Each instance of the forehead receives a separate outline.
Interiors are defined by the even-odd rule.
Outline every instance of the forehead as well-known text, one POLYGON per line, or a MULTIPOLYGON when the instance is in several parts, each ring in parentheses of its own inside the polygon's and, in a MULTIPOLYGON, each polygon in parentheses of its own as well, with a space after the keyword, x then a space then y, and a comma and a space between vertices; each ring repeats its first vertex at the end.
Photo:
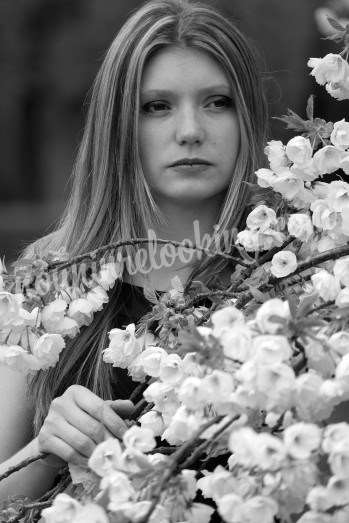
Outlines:
POLYGON ((184 88, 190 88, 197 89, 215 85, 219 85, 228 89, 231 86, 229 80, 222 66, 213 57, 203 50, 189 47, 181 48, 183 47, 170 46, 160 50, 150 57, 144 68, 141 84, 141 90, 143 93, 149 90, 157 89, 180 90, 184 88))

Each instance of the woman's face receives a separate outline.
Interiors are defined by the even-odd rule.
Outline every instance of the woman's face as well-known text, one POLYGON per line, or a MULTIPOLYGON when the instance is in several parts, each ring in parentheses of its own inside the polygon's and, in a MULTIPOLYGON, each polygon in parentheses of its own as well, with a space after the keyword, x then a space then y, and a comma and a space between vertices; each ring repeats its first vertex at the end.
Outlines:
POLYGON ((141 160, 146 179, 157 203, 166 200, 176 201, 181 204, 200 201, 223 196, 231 181, 238 152, 240 131, 236 112, 232 98, 233 94, 227 77, 221 65, 205 52, 194 48, 173 47, 163 48, 152 56, 145 67, 142 79, 140 105, 139 134, 141 160))

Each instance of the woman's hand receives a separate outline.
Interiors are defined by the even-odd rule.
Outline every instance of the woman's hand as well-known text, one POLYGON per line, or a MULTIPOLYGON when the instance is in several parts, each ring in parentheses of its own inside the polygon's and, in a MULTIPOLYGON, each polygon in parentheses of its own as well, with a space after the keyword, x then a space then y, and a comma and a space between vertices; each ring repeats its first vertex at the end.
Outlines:
POLYGON ((60 459, 47 458, 48 464, 55 466, 62 466, 62 461, 82 466, 86 466, 89 458, 97 444, 103 441, 106 435, 113 436, 121 439, 127 427, 122 418, 127 418, 131 417, 134 407, 131 401, 127 400, 105 401, 83 386, 73 385, 66 390, 62 396, 55 398, 52 402, 47 416, 37 438, 39 451, 54 455, 60 459))

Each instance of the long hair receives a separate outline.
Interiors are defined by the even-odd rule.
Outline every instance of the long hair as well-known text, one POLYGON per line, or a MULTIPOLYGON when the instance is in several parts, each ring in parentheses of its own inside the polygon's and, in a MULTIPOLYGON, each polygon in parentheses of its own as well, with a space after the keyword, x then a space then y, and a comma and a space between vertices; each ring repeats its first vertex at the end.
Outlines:
MULTIPOLYGON (((173 45, 195 48, 206 52, 222 66, 231 84, 240 130, 240 146, 234 172, 219 216, 217 234, 239 227, 247 203, 248 187, 246 183, 254 180, 254 172, 261 164, 266 134, 267 114, 259 66, 252 46, 236 27, 213 7, 188 0, 152 0, 141 7, 128 19, 111 44, 94 82, 85 128, 73 171, 73 185, 70 198, 63 216, 55 231, 31 245, 27 251, 42 254, 51 250, 65 249, 71 256, 92 250, 110 242, 143 236, 154 223, 161 223, 164 219, 152 196, 143 172, 139 154, 138 135, 139 94, 142 75, 146 62, 156 50, 173 45)), ((37 373, 31 382, 31 392, 36 399, 35 431, 39 430, 53 398, 63 393, 68 386, 74 383, 84 385, 103 398, 111 397, 113 374, 111 366, 103 364, 101 352, 106 346, 108 332, 112 327, 119 292, 116 286, 105 309, 95 317, 94 321, 63 351, 56 367, 37 373)), ((222 267, 216 259, 200 261, 205 270, 211 264, 222 267)), ((197 265, 193 274, 199 271, 197 265)))

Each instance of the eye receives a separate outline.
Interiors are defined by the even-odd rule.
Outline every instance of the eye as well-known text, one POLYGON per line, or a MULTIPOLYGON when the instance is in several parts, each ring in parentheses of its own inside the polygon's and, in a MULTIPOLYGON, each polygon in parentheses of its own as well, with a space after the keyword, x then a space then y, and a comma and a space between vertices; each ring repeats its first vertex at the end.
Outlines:
POLYGON ((164 101, 153 101, 145 104, 142 107, 143 112, 150 114, 160 114, 166 111, 170 108, 168 103, 164 101))
POLYGON ((210 100, 207 105, 208 106, 214 109, 220 109, 229 108, 233 107, 233 101, 230 97, 224 96, 220 96, 219 97, 215 97, 215 98, 210 100))

